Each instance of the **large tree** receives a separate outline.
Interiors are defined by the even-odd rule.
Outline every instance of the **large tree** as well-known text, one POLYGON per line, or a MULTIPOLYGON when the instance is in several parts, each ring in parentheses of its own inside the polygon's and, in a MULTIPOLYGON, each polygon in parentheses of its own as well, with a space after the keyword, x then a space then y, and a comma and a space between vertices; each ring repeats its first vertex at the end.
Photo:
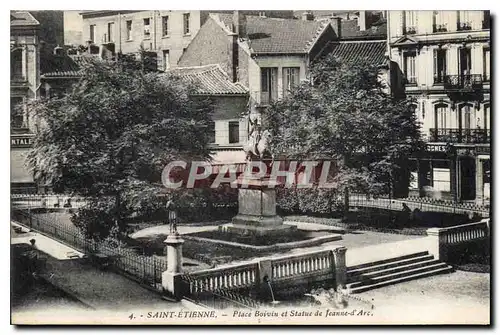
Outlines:
POLYGON ((52 186, 55 191, 80 195, 92 200, 90 204, 73 216, 73 221, 90 236, 104 239, 113 227, 123 231, 126 218, 132 215, 149 215, 162 207, 162 201, 157 195, 165 190, 161 183, 161 172, 165 165, 172 160, 203 160, 209 158, 209 127, 211 119, 211 102, 193 96, 195 87, 173 76, 145 70, 141 63, 122 56, 118 61, 108 62, 100 61, 89 64, 84 70, 81 79, 62 96, 36 101, 29 107, 42 122, 28 160, 36 179, 52 186))
POLYGON ((403 180, 402 176, 407 174, 409 157, 421 148, 419 125, 416 119, 412 99, 404 97, 396 98, 387 93, 387 87, 381 79, 379 67, 364 61, 346 64, 331 55, 312 65, 311 74, 312 81, 303 83, 282 100, 275 103, 268 109, 267 118, 273 134, 272 149, 276 155, 287 153, 288 157, 303 159, 325 158, 334 160, 338 170, 334 180, 340 189, 348 196, 348 190, 373 194, 392 193, 398 180, 403 180))

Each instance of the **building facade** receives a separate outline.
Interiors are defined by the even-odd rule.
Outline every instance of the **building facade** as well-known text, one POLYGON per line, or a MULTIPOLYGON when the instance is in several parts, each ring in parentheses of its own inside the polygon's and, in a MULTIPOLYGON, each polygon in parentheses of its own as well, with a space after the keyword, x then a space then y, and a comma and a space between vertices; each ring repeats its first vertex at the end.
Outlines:
POLYGON ((28 154, 37 125, 34 118, 29 115, 27 105, 30 100, 38 98, 40 85, 39 54, 39 35, 40 23, 28 12, 15 11, 10 13, 10 30, 11 34, 10 47, 10 60, 11 64, 10 87, 11 129, 11 183, 13 187, 18 187, 33 186, 33 177, 28 171, 25 164, 26 156, 28 154))
POLYGON ((416 98, 415 110, 422 125, 422 133, 427 144, 425 153, 416 158, 412 167, 413 180, 410 192, 414 195, 481 203, 489 200, 490 191, 490 137, 491 133, 490 114, 490 22, 489 11, 389 11, 388 16, 388 40, 391 59, 398 64, 406 79, 405 88, 406 94, 416 98))
MULTIPOLYGON (((106 11, 79 11, 78 15, 82 18, 76 18, 74 11, 65 13, 65 24, 68 28, 66 43, 85 45, 89 42, 96 44, 104 42, 114 44, 116 52, 127 53, 136 53, 142 46, 145 50, 154 51, 157 55, 158 69, 165 71, 176 67, 179 59, 182 54, 209 16, 209 11, 183 11, 161 10, 139 11, 106 11), (76 27, 80 24, 80 32, 76 27)), ((251 14, 276 17, 293 17, 293 11, 245 11, 251 14)))

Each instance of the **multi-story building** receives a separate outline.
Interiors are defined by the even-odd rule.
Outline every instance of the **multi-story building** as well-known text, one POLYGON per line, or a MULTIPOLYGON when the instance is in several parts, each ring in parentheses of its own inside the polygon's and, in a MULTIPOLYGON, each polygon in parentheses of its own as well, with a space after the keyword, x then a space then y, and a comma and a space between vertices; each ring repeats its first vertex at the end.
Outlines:
POLYGON ((35 120, 29 114, 27 108, 27 104, 30 100, 38 98, 40 83, 39 60, 39 30, 40 24, 29 12, 17 11, 12 11, 10 15, 11 38, 10 43, 10 60, 11 64, 10 85, 11 123, 11 182, 13 187, 30 186, 33 184, 33 178, 26 168, 25 163, 26 156, 31 145, 31 143, 36 126, 35 120))
MULTIPOLYGON (((209 11, 183 11, 161 10, 139 11, 117 11, 106 10, 102 11, 79 11, 82 20, 77 19, 74 12, 65 12, 65 23, 68 27, 68 31, 66 41, 75 44, 79 36, 81 40, 78 44, 86 45, 88 42, 98 44, 105 42, 114 44, 115 52, 128 53, 136 53, 142 46, 145 50, 154 51, 157 55, 158 69, 165 70, 175 68, 180 57, 209 15, 209 11), (76 30, 76 25, 81 25, 81 34, 76 30)), ((283 17, 293 17, 293 11, 247 11, 248 13, 262 16, 283 17)))
POLYGON ((490 19, 488 11, 390 11, 388 15, 388 40, 391 59, 398 63, 406 78, 406 94, 415 97, 416 101, 415 109, 422 126, 423 135, 427 142, 426 153, 416 159, 412 167, 414 179, 411 185, 412 192, 421 196, 429 196, 460 201, 475 201, 481 203, 489 199, 490 177, 490 136, 491 132, 490 117, 490 19))
POLYGON ((295 86, 308 79, 311 62, 320 57, 331 52, 340 57, 355 59, 368 57, 378 62, 384 62, 387 47, 385 26, 367 27, 356 20, 343 20, 339 18, 330 18, 326 20, 315 20, 313 14, 307 12, 299 19, 262 18, 237 11, 231 14, 225 13, 211 14, 180 59, 178 65, 182 67, 205 66, 218 63, 234 82, 238 82, 248 89, 249 94, 248 105, 235 108, 223 118, 215 120, 215 147, 219 156, 230 155, 227 151, 231 150, 233 156, 238 155, 243 162, 244 156, 241 151, 242 145, 247 139, 248 129, 248 118, 243 115, 249 115, 258 119, 262 111, 269 106, 271 102, 282 98, 295 86), (230 142, 231 135, 233 139, 240 139, 240 143, 230 142), (353 58, 349 53, 357 53, 353 58))

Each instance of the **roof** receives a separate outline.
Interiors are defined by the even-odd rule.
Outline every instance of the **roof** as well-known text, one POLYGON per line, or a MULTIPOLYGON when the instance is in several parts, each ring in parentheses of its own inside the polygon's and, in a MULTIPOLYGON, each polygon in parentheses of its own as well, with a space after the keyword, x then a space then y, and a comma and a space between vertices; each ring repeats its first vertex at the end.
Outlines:
POLYGON ((11 27, 14 26, 39 26, 40 24, 29 12, 23 11, 11 11, 10 16, 10 23, 11 27))
POLYGON ((40 57, 40 71, 43 78, 64 77, 78 77, 82 75, 82 70, 83 66, 99 58, 99 55, 63 55, 59 56, 51 54, 40 57))
POLYGON ((328 48, 334 56, 341 58, 346 63, 357 63, 363 60, 366 60, 375 65, 380 65, 386 63, 387 41, 362 41, 344 42, 332 42, 328 48))
POLYGON ((363 31, 360 31, 357 20, 341 20, 342 29, 341 34, 341 39, 352 39, 369 38, 367 37, 376 38, 386 38, 387 34, 387 26, 386 22, 380 22, 380 24, 371 27, 363 31))
POLYGON ((248 94, 248 89, 239 82, 234 83, 218 64, 190 67, 181 67, 168 71, 168 73, 176 75, 193 83, 198 85, 196 93, 200 95, 241 95, 248 94))
MULTIPOLYGON (((289 54, 302 54, 308 52, 313 41, 323 32, 327 25, 325 22, 311 21, 306 21, 294 19, 267 18, 255 16, 246 16, 246 41, 252 53, 270 54, 274 53, 289 54)), ((218 17, 220 21, 230 31, 233 20, 233 14, 213 14, 212 17, 218 17)))

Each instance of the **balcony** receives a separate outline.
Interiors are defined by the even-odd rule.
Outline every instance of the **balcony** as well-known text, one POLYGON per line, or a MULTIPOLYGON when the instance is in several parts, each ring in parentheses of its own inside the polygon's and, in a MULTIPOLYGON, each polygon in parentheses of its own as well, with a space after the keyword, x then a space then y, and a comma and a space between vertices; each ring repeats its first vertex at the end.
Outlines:
POLYGON ((433 32, 436 33, 443 32, 447 32, 448 30, 446 24, 433 24, 433 32))
POLYGON ((483 85, 483 76, 478 74, 472 74, 468 75, 448 75, 444 76, 444 88, 448 90, 471 91, 481 90, 483 85))
POLYGON ((470 22, 457 22, 457 31, 465 31, 472 30, 472 23, 470 22))
POLYGON ((415 35, 417 31, 415 26, 407 26, 406 28, 405 26, 403 30, 405 35, 415 35))
POLYGON ((462 143, 490 143, 490 129, 470 129, 448 128, 429 128, 430 138, 430 142, 462 143))

